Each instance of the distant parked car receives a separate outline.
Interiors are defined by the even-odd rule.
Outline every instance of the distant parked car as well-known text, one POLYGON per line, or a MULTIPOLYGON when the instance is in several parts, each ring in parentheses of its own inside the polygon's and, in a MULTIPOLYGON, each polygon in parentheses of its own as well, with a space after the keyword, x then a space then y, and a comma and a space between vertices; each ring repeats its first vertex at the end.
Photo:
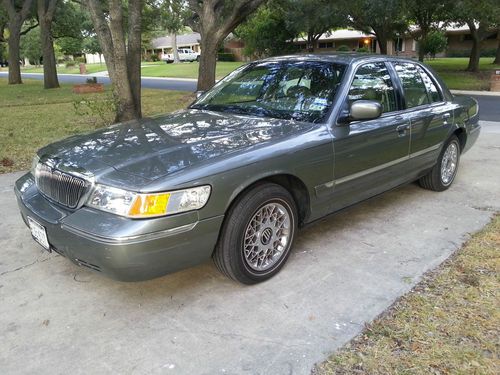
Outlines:
POLYGON ((403 184, 418 180, 423 188, 438 191, 447 190, 455 179, 461 155, 473 145, 480 133, 478 103, 468 96, 454 97, 439 78, 427 67, 415 61, 395 57, 341 54, 333 55, 288 56, 253 62, 234 71, 201 96, 184 111, 114 126, 86 135, 74 136, 42 148, 34 158, 32 170, 16 181, 15 190, 22 216, 32 235, 45 249, 59 253, 76 264, 121 280, 139 280, 151 278, 201 263, 212 257, 221 273, 248 285, 271 278, 282 268, 288 258, 299 227, 333 212, 403 184))
MULTIPOLYGON (((185 48, 181 48, 183 49, 178 49, 179 59, 182 62, 190 62, 199 61, 199 56, 201 55, 197 52, 194 52, 193 50, 185 48)), ((174 61, 174 54, 172 53, 168 53, 166 54, 162 54, 161 59, 167 63, 173 63, 174 61)))

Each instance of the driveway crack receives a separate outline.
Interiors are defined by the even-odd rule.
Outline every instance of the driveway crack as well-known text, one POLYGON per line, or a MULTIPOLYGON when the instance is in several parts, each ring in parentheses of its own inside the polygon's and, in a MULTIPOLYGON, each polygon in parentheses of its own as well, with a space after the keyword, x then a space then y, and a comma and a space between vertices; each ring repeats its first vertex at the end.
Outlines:
POLYGON ((36 260, 28 264, 24 265, 21 266, 14 269, 5 271, 0 273, 0 277, 5 275, 8 274, 23 270, 27 268, 32 266, 37 263, 42 263, 49 260, 53 259, 55 257, 51 257, 40 260, 41 256, 39 256, 36 260))

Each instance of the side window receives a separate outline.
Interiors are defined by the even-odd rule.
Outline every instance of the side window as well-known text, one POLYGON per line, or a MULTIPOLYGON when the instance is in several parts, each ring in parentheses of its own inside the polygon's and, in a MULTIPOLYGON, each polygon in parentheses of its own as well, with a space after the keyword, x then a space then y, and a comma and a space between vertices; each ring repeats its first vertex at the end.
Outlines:
POLYGON ((432 102, 442 102, 443 100, 441 95, 435 84, 429 75, 425 70, 420 67, 417 67, 420 73, 424 83, 427 89, 428 95, 429 95, 432 102))
POLYGON ((430 99, 425 85, 419 70, 418 70, 416 65, 411 63, 396 63, 394 65, 403 87, 407 108, 411 108, 431 103, 430 99))
POLYGON ((348 95, 348 99, 349 105, 356 100, 374 100, 380 102, 384 113, 397 110, 395 91, 388 71, 384 63, 369 63, 359 67, 352 82, 348 95))

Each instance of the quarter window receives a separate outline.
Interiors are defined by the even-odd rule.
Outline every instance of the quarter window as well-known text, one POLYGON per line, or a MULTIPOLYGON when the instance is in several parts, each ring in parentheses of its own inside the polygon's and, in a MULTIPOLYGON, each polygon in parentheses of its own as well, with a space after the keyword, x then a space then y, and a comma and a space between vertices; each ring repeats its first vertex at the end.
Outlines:
POLYGON ((427 89, 428 95, 429 95, 432 102, 439 102, 443 101, 440 93, 435 84, 431 78, 421 67, 417 67, 417 68, 420 72, 422 78, 427 89))
POLYGON ((407 109, 431 103, 426 87, 422 78, 421 73, 415 64, 407 63, 395 63, 395 69, 401 81, 404 91, 407 109))
POLYGON ((353 102, 359 100, 374 100, 381 103, 383 112, 389 112, 397 110, 395 91, 388 71, 384 63, 370 63, 362 66, 358 69, 352 82, 348 95, 349 106, 353 102))

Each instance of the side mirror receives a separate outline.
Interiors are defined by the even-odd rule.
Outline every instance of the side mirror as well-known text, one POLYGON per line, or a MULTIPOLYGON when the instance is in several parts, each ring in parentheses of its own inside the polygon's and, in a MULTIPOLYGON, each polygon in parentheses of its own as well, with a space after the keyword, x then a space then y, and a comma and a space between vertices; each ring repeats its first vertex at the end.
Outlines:
POLYGON ((382 112, 382 107, 380 102, 372 100, 357 100, 351 104, 349 113, 349 117, 351 121, 356 120, 369 120, 377 118, 381 116, 382 112))
POLYGON ((195 92, 196 98, 196 99, 200 98, 205 92, 206 91, 197 91, 195 92))

